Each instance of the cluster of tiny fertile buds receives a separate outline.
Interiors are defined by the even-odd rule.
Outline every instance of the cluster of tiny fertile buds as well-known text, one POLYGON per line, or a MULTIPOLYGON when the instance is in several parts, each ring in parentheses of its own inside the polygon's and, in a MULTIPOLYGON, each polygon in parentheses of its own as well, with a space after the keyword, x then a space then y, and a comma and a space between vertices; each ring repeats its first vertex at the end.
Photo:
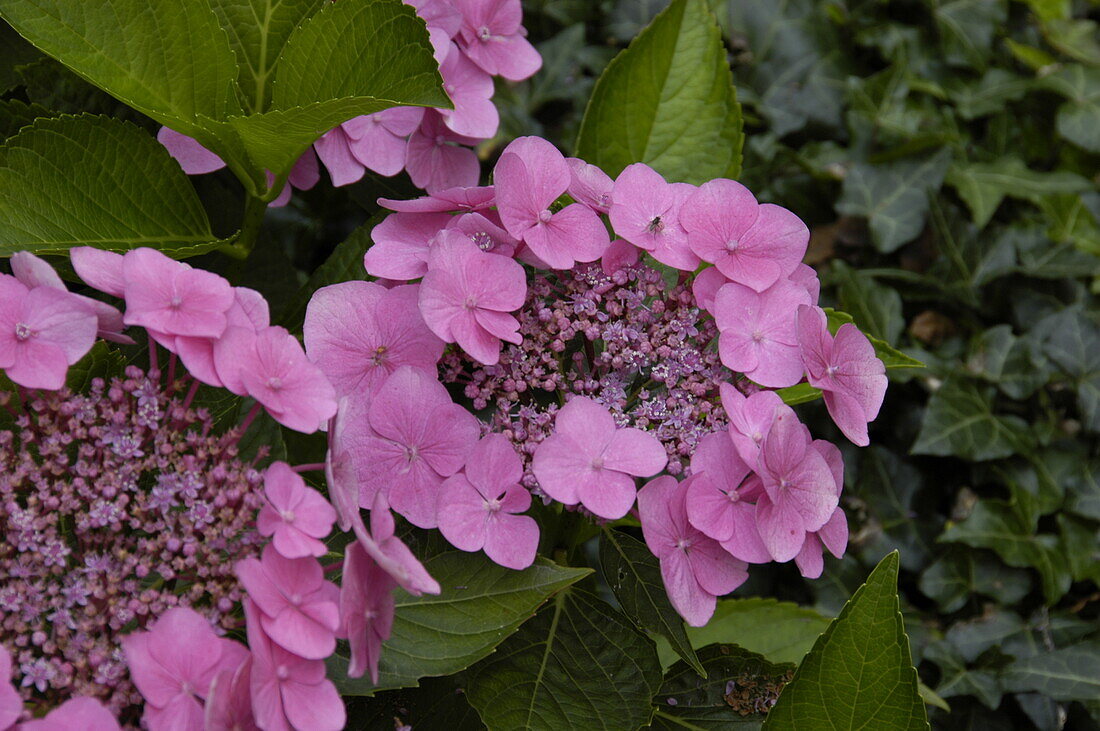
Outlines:
MULTIPOLYGON (((368 169, 382 176, 394 176, 406 169, 415 186, 431 193, 453 187, 478 185, 481 165, 472 147, 496 134, 500 116, 493 102, 494 76, 517 82, 530 77, 541 67, 541 56, 525 38, 520 0, 405 0, 426 24, 435 59, 439 66, 444 88, 454 108, 396 107, 374 114, 355 117, 322 135, 295 165, 282 192, 270 205, 286 205, 293 188, 307 190, 319 180, 318 159, 324 164, 335 187, 359 181, 368 169)), ((191 138, 164 127, 157 137, 189 175, 212 172, 226 166, 223 160, 191 138)))
MULTIPOLYGON (((338 410, 333 387, 286 329, 270 326, 267 302, 259 294, 145 248, 119 255, 87 247, 71 250, 72 266, 90 287, 125 300, 125 310, 68 291, 50 264, 26 252, 12 256, 13 275, 0 275, 0 367, 20 388, 21 415, 5 400, 20 433, 0 432, 6 450, 2 460, 14 473, 1 487, 6 501, 0 509, 9 535, 30 535, 27 546, 0 551, 5 566, 17 566, 22 578, 43 582, 38 560, 63 587, 55 598, 61 612, 93 610, 100 599, 73 591, 63 569, 70 562, 75 576, 100 569, 125 592, 135 592, 153 572, 164 581, 102 617, 105 630, 121 632, 102 649, 124 662, 130 678, 81 679, 79 687, 97 697, 74 694, 71 667, 25 663, 12 686, 12 651, 56 644, 42 631, 0 646, 0 729, 119 728, 115 713, 131 718, 134 687, 144 701, 143 725, 150 729, 283 729, 333 731, 345 727, 344 707, 324 667, 338 637, 347 639, 352 649, 351 676, 378 675, 379 650, 392 621, 396 586, 416 594, 441 590, 401 540, 382 496, 372 505, 369 530, 356 507, 338 511, 288 464, 275 462, 261 475, 237 458, 237 441, 261 408, 286 427, 310 434, 329 422, 338 410), (152 366, 147 375, 133 366, 109 383, 94 378, 88 394, 74 394, 64 387, 69 367, 89 351, 97 336, 130 345, 126 326, 142 326, 148 333, 152 366), (95 529, 130 530, 117 557, 84 556, 79 547, 41 547, 57 530, 39 537, 30 503, 50 508, 50 500, 77 516, 76 538, 87 542, 95 529), (225 435, 215 434, 210 414, 190 407, 201 383, 255 399, 253 411, 225 435), (325 540, 337 519, 358 539, 346 552, 341 588, 324 578, 325 540), (23 704, 32 690, 49 691, 57 683, 51 699, 68 698, 42 718, 30 720, 23 704), (243 602, 248 646, 223 636, 243 602), (162 390, 156 343, 170 352, 167 385, 162 390), (63 477, 70 443, 79 448, 71 482, 63 477), (219 550, 233 563, 224 567, 196 566, 195 556, 215 561, 219 550), (209 577, 226 574, 240 582, 226 588, 209 577), (133 620, 139 629, 121 635, 133 620), (178 363, 190 374, 175 373, 178 363)), ((77 658, 81 671, 106 670, 111 661, 77 658)), ((21 584, 14 569, 2 595, 7 607, 21 584)), ((334 485, 343 468, 331 457, 326 469, 334 485)), ((102 643, 103 636, 87 636, 80 642, 102 643)))
POLYGON ((496 163, 493 186, 448 189, 413 201, 379 201, 395 212, 374 229, 364 268, 387 283, 350 282, 321 289, 310 303, 305 328, 306 352, 330 378, 342 399, 342 428, 330 433, 330 444, 348 463, 343 499, 368 510, 379 496, 419 528, 438 528, 457 548, 484 551, 499 564, 519 569, 532 563, 538 528, 523 514, 531 503, 525 484, 542 498, 582 508, 601 520, 619 520, 636 508, 647 543, 660 562, 672 603, 691 624, 705 624, 719 597, 745 581, 748 563, 796 560, 805 576, 821 575, 823 547, 839 557, 847 544, 847 525, 839 504, 844 468, 837 446, 814 438, 775 391, 805 381, 824 392, 826 407, 843 434, 863 446, 886 390, 885 369, 867 338, 849 323, 830 334, 815 272, 802 263, 809 231, 797 217, 779 206, 759 203, 745 186, 723 178, 697 186, 668 182, 644 163, 629 166, 614 180, 582 160, 567 159, 547 141, 529 136, 512 141, 496 163), (672 468, 664 445, 627 410, 637 398, 658 392, 670 369, 641 372, 634 362, 651 362, 677 349, 696 348, 676 366, 696 374, 689 390, 668 388, 665 406, 683 397, 721 400, 721 423, 703 438, 691 437, 690 469, 672 468), (499 430, 454 402, 443 382, 463 369, 501 390, 478 398, 553 415, 552 428, 527 445, 524 429, 499 430), (679 332, 655 342, 654 319, 639 320, 603 297, 637 280, 649 298, 634 305, 657 313, 686 306, 712 324, 676 321, 679 332), (580 340, 550 343, 551 355, 533 352, 521 329, 537 318, 580 340), (631 337, 645 358, 601 358, 610 336, 640 323, 631 337), (566 281, 592 284, 568 303, 559 300, 566 281), (708 333, 716 334, 720 367, 709 367, 706 353, 714 351, 708 333), (679 278, 675 287, 647 274, 657 269, 679 278), (655 478, 638 492, 635 478, 655 478), (521 478, 528 468, 536 484, 521 478), (456 351, 467 365, 454 365, 456 351))

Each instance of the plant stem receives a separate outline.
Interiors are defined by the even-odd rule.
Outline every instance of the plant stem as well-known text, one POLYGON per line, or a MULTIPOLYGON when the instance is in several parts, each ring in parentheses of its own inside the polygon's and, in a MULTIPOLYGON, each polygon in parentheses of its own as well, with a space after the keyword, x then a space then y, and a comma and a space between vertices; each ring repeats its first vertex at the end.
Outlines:
POLYGON ((252 251, 261 229, 263 220, 267 207, 267 202, 258 197, 247 195, 245 202, 244 213, 240 230, 230 243, 223 245, 219 250, 228 255, 241 260, 246 259, 252 251))

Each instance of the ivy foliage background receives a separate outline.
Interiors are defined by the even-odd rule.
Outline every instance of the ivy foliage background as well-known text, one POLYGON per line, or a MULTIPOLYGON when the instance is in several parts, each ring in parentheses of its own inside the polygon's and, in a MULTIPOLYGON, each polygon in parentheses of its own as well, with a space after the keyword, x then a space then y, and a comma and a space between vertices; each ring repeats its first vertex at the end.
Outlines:
MULTIPOLYGON (((383 656, 383 687, 344 683, 355 724, 382 729, 400 719, 418 728, 610 727, 847 729, 870 708, 885 709, 875 728, 923 728, 926 708, 935 729, 1094 729, 1100 726, 1100 453, 1100 328, 1094 292, 1100 291, 1100 6, 1089 0, 712 1, 668 0, 524 0, 525 23, 545 65, 529 82, 499 85, 502 131, 478 150, 487 165, 517 135, 539 134, 611 171, 642 159, 678 181, 737 174, 761 198, 795 210, 814 232, 808 259, 825 281, 824 301, 849 314, 862 330, 926 364, 926 369, 897 368, 868 450, 848 449, 845 504, 853 535, 845 560, 827 559, 825 576, 808 583, 790 566, 759 567, 705 628, 685 628, 661 594, 654 561, 631 528, 596 533, 577 553, 509 573, 414 530, 406 538, 447 590, 439 599, 400 599, 396 631, 383 656), (640 54, 663 58, 663 76, 637 72, 640 54), (845 671, 882 682, 846 684, 845 671), (778 701, 768 722, 759 701, 778 701)), ((362 276, 360 261, 379 213, 375 198, 415 196, 409 180, 371 177, 344 189, 321 184, 260 219, 248 212, 278 189, 262 177, 265 166, 281 178, 297 154, 329 120, 378 109, 378 99, 442 104, 425 35, 397 0, 341 0, 318 14, 319 1, 284 2, 258 38, 241 21, 241 3, 213 0, 210 17, 182 17, 207 3, 186 3, 157 26, 171 43, 211 45, 189 77, 211 108, 191 108, 176 96, 178 69, 161 69, 138 57, 113 66, 80 57, 41 19, 51 0, 0 0, 0 86, 0 255, 26 247, 54 255, 79 242, 126 249, 146 242, 261 291, 274 305, 273 320, 299 332, 307 298, 321 285, 362 276), (150 138, 163 122, 195 135, 230 161, 230 169, 188 180, 150 138), (374 47, 372 55, 314 53, 339 29, 343 48, 374 47), (233 249, 241 223, 262 228, 252 251, 233 249), (113 214, 100 219, 79 214, 91 194, 113 214), (384 17, 403 30, 381 40, 370 35, 384 17), (282 80, 278 97, 264 91, 272 73, 282 80), (351 93, 336 82, 350 74, 360 81, 351 93), (49 57, 21 39, 12 26, 35 39, 49 57)), ((323 460, 324 437, 292 435, 268 420, 253 439, 295 462, 323 460)), ((125 357, 99 348, 71 376, 82 380, 122 367, 125 357)), ((153 33, 136 27, 90 29, 105 54, 119 52, 118 33, 153 33)), ((231 424, 243 404, 209 393, 198 399, 231 424)), ((838 436, 818 402, 800 406, 818 434, 838 436)), ((144 23, 130 0, 85 2, 144 23)), ((563 537, 547 535, 545 554, 563 537)))

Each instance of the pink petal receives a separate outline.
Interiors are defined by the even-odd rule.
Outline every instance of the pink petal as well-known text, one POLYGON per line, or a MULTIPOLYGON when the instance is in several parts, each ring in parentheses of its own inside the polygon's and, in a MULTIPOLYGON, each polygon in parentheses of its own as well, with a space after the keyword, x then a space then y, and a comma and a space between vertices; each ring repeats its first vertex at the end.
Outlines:
POLYGON ((652 435, 642 430, 631 428, 623 428, 616 431, 612 436, 604 453, 604 465, 606 469, 613 470, 640 477, 650 477, 661 471, 667 463, 668 459, 666 451, 660 441, 652 435))
POLYGON ((519 456, 509 440, 501 434, 494 433, 486 436, 475 445, 469 455, 465 468, 465 474, 471 485, 486 499, 495 498, 506 488, 519 482, 523 475, 523 468, 519 456))
POLYGON ((744 582, 748 576, 746 564, 735 558, 720 547, 718 543, 701 536, 688 550, 688 558, 693 572, 701 587, 708 593, 720 596, 730 593, 744 582))
POLYGON ((532 517, 498 514, 496 521, 492 524, 484 545, 485 554, 498 565, 517 570, 525 569, 533 564, 537 551, 539 539, 538 525, 532 517))
POLYGON ((812 534, 807 536, 800 551, 795 557, 795 561, 803 578, 814 579, 819 578, 822 574, 824 565, 822 548, 822 544, 816 535, 812 534))
POLYGON ((345 728, 346 716, 344 702, 332 682, 326 679, 316 684, 306 684, 287 682, 281 685, 282 697, 287 720, 299 731, 340 731, 345 728))
POLYGON ((313 145, 317 155, 328 171, 333 185, 338 187, 356 182, 363 177, 365 170, 364 166, 352 153, 347 135, 342 128, 338 126, 322 135, 313 145))
POLYGON ((204 147, 192 138, 177 132, 167 127, 163 127, 158 131, 157 139, 177 161, 187 175, 193 175, 209 173, 225 167, 225 162, 218 156, 204 147))
POLYGON ((75 270, 84 282, 95 289, 119 297, 124 296, 125 286, 125 278, 123 272, 123 256, 119 254, 85 246, 72 248, 69 252, 71 261, 75 270))
POLYGON ((681 550, 676 550, 661 558, 660 563, 662 577, 672 605, 690 626, 705 626, 716 608, 716 597, 706 592, 696 579, 687 556, 681 550))
POLYGON ((634 479, 623 473, 610 470, 603 470, 592 479, 581 482, 577 487, 577 493, 580 503, 594 514, 608 520, 614 520, 624 517, 634 505, 636 490, 634 479))
POLYGON ((798 554, 806 537, 805 531, 802 527, 802 518, 790 507, 777 507, 766 496, 762 496, 757 503, 756 514, 759 533, 762 541, 775 561, 782 562, 789 561, 798 554))
POLYGON ((459 474, 451 477, 444 481, 440 489, 440 502, 448 507, 438 514, 439 528, 444 537, 453 545, 461 550, 470 552, 480 550, 485 544, 489 528, 490 513, 486 505, 486 500, 474 487, 464 475, 459 474))

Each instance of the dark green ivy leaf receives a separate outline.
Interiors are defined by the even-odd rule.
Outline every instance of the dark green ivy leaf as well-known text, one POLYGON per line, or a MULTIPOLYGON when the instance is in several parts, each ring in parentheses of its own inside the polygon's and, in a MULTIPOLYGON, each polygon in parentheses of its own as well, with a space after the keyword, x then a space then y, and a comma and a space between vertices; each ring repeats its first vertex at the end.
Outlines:
POLYGON ((959 376, 951 376, 932 395, 927 405, 921 429, 911 451, 915 454, 942 456, 953 456, 972 461, 981 461, 1011 456, 1028 445, 1027 424, 1017 417, 995 415, 992 411, 992 387, 980 387, 971 381, 959 376))

